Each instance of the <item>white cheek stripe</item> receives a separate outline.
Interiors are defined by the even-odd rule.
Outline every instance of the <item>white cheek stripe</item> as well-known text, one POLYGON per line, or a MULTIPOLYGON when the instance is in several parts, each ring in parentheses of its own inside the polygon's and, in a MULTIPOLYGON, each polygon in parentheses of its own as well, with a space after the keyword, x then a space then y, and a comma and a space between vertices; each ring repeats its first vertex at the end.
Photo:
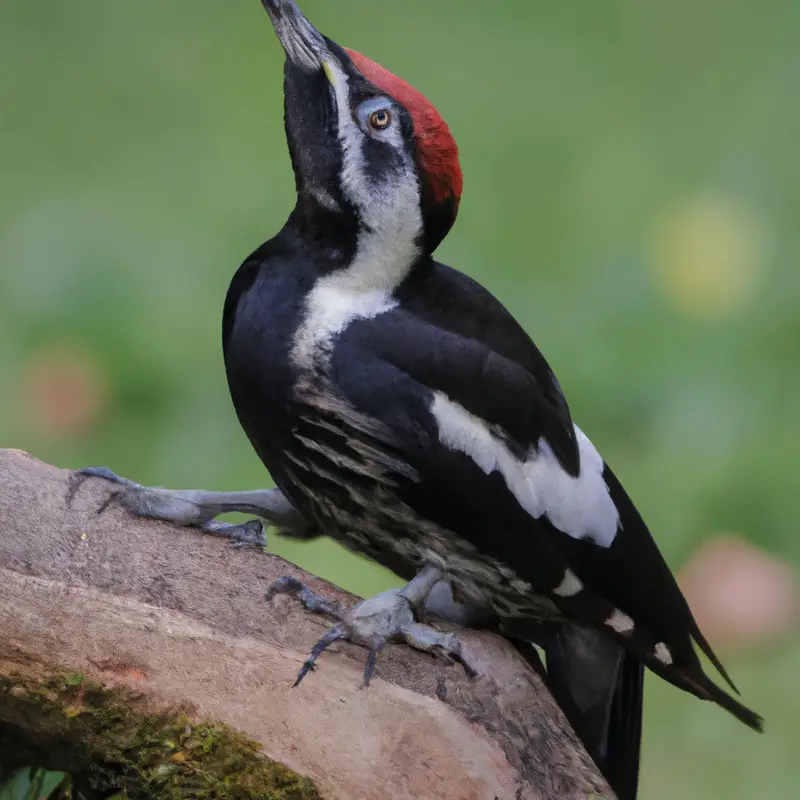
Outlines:
POLYGON ((466 453, 487 475, 497 470, 521 506, 534 518, 546 516, 557 529, 576 539, 590 538, 603 547, 609 547, 613 542, 619 525, 619 514, 602 476, 603 460, 588 438, 575 426, 580 458, 580 475, 575 478, 566 473, 545 441, 540 439, 538 450, 532 450, 527 460, 522 462, 513 455, 503 441, 493 434, 486 423, 441 392, 435 392, 431 410, 437 422, 441 442, 447 447, 466 453))
POLYGON ((423 229, 419 185, 413 166, 404 150, 404 144, 397 129, 393 129, 387 145, 392 147, 407 161, 405 170, 385 177, 379 183, 368 179, 362 147, 367 136, 354 119, 350 107, 348 75, 335 63, 326 63, 326 70, 335 94, 338 119, 338 135, 343 154, 341 181, 343 193, 357 206, 363 224, 367 230, 360 235, 356 259, 349 271, 359 274, 359 281, 366 283, 369 290, 391 290, 399 284, 420 254, 418 243, 423 229))
POLYGON ((332 61, 327 61, 324 68, 336 95, 339 137, 343 152, 342 190, 358 208, 364 227, 359 233, 355 257, 351 264, 318 280, 307 297, 304 319, 294 338, 291 358, 298 367, 306 371, 326 363, 335 340, 353 320, 371 318, 397 307, 393 292, 406 276, 419 256, 418 243, 422 229, 418 182, 412 168, 377 185, 367 179, 362 150, 364 134, 351 116, 347 75, 332 61))

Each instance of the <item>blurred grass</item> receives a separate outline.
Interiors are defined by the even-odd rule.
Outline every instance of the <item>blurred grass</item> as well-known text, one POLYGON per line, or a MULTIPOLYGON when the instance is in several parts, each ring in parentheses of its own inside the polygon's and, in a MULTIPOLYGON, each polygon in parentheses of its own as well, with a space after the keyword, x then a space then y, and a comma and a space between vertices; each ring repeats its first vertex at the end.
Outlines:
POLYGON ((51 797, 56 797, 60 791, 64 790, 70 781, 63 773, 24 769, 17 772, 5 786, 0 786, 0 800, 46 800, 51 797))
MULTIPOLYGON (((358 0, 304 0, 304 10, 330 36, 365 52, 422 88, 445 114, 460 144, 466 184, 459 224, 438 255, 483 281, 510 307, 545 351, 567 392, 575 415, 625 482, 674 567, 679 566, 703 537, 731 530, 792 561, 800 556, 797 517, 800 368, 800 161, 795 154, 800 134, 800 5, 790 0, 649 3, 441 2, 410 0, 377 6, 358 0)), ((237 425, 225 387, 220 348, 221 306, 230 276, 242 258, 281 226, 291 205, 293 185, 282 130, 281 55, 259 3, 197 0, 133 6, 96 0, 44 5, 9 0, 0 6, 0 153, 0 441, 65 467, 103 463, 143 483, 235 489, 265 485, 268 479, 237 425), (80 425, 48 420, 36 368, 65 356, 97 373, 95 416, 80 425)), ((799 645, 781 651, 754 655, 732 666, 747 701, 767 717, 768 735, 758 738, 722 713, 649 679, 643 797, 795 797, 800 779, 797 739, 799 645)), ((273 539, 272 549, 362 595, 385 587, 394 579, 328 543, 300 545, 273 539)))
MULTIPOLYGON (((75 788, 74 783, 68 775, 58 772, 51 772, 41 769, 26 769, 18 771, 5 785, 0 785, 0 800, 84 800, 85 796, 80 790, 75 788)), ((128 800, 128 796, 124 791, 109 796, 104 800, 128 800)))

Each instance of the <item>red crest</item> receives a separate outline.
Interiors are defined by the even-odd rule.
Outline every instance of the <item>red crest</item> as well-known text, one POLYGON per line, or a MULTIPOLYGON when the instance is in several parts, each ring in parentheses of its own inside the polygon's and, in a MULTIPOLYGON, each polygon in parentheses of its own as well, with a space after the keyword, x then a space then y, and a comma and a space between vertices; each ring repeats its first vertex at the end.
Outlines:
POLYGON ((438 204, 452 197, 457 207, 463 188, 463 178, 458 157, 458 149, 453 136, 444 120, 427 98, 408 83, 394 75, 377 63, 355 51, 345 48, 354 65, 365 78, 384 91, 404 107, 412 118, 417 146, 419 167, 423 174, 433 198, 438 204))

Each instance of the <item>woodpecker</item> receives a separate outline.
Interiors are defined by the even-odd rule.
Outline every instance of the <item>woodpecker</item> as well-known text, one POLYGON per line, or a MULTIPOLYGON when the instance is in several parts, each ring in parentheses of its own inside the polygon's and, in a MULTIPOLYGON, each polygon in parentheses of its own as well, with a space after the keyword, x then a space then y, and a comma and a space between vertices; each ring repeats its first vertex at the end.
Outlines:
MULTIPOLYGON (((234 275, 223 308, 223 350, 230 393, 242 427, 278 487, 278 493, 178 493, 143 489, 100 468, 81 472, 118 481, 132 510, 182 523, 203 524, 225 510, 248 510, 279 521, 294 536, 326 535, 397 572, 410 586, 338 622, 313 650, 301 678, 329 642, 346 637, 372 646, 366 681, 383 642, 400 636, 416 646, 461 655, 456 638, 418 624, 412 614, 442 580, 462 607, 484 610, 503 635, 544 649, 548 685, 576 731, 621 799, 637 795, 644 667, 683 690, 716 703, 757 731, 763 721, 705 675, 695 647, 703 652, 735 692, 736 688, 705 638, 646 525, 609 466, 573 419, 560 385, 541 352, 500 301, 468 276, 435 260, 433 254, 455 223, 463 184, 456 143, 443 118, 421 93, 368 58, 318 33, 292 0, 262 0, 284 50, 285 127, 298 199, 283 229, 249 256, 234 275)), ((289 578, 274 590, 298 591, 312 608, 333 610, 289 578)))

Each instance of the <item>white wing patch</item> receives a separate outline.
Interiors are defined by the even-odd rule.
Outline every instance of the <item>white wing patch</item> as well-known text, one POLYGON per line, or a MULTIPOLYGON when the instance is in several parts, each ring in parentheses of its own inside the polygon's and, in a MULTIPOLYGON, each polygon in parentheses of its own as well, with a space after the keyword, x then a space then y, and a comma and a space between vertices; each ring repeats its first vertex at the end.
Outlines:
POLYGON ((628 636, 632 634, 635 628, 635 624, 632 618, 618 609, 615 608, 610 615, 605 621, 605 624, 621 635, 628 636))
POLYGON ((572 597, 580 593, 583 589, 583 584, 574 572, 567 568, 565 571, 564 576, 559 586, 552 590, 552 594, 566 598, 572 597))
POLYGON ((521 506, 534 518, 546 516, 557 529, 576 539, 591 539, 600 546, 609 547, 613 543, 619 525, 619 514, 603 478, 603 460, 590 441, 576 425, 575 429, 580 457, 580 473, 576 479, 565 472, 546 441, 540 440, 537 450, 533 448, 526 461, 520 461, 482 419, 472 414, 441 392, 435 392, 431 410, 437 422, 441 442, 449 448, 465 453, 487 474, 498 471, 521 506))
POLYGON ((668 646, 664 642, 660 642, 655 645, 654 652, 655 657, 662 663, 667 666, 671 665, 673 662, 672 654, 668 646))

